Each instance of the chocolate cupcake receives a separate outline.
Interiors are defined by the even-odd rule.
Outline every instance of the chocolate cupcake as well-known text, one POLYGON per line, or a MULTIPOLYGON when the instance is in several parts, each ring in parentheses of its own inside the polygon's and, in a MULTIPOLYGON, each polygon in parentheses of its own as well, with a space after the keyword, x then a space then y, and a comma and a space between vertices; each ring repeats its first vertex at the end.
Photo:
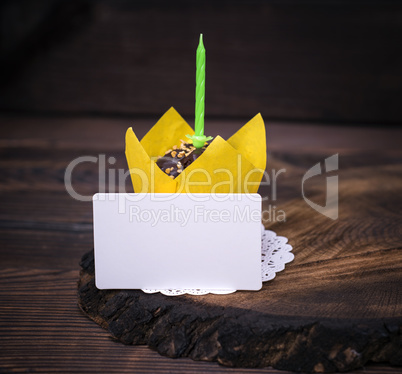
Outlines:
POLYGON ((172 178, 176 178, 183 170, 194 162, 205 150, 208 146, 208 142, 201 148, 195 148, 191 143, 187 143, 182 140, 180 148, 175 145, 170 149, 166 151, 164 156, 159 157, 156 163, 158 167, 172 178))
POLYGON ((227 140, 217 135, 209 144, 205 143, 203 147, 196 149, 191 142, 183 141, 188 134, 193 135, 194 131, 174 108, 170 108, 140 141, 135 134, 132 128, 128 129, 126 135, 126 156, 135 193, 256 193, 262 178, 266 165, 266 143, 264 122, 260 114, 255 116, 227 140))

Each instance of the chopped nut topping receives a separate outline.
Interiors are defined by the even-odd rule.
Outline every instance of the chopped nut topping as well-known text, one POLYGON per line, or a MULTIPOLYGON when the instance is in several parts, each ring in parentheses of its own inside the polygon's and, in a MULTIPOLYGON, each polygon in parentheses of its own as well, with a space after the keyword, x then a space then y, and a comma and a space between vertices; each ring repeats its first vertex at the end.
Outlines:
POLYGON ((175 179, 179 174, 183 173, 184 169, 197 159, 208 146, 208 144, 206 141, 202 149, 198 149, 193 145, 191 141, 185 141, 180 138, 181 145, 172 145, 171 149, 167 150, 164 156, 159 156, 156 163, 159 168, 173 179, 175 179))

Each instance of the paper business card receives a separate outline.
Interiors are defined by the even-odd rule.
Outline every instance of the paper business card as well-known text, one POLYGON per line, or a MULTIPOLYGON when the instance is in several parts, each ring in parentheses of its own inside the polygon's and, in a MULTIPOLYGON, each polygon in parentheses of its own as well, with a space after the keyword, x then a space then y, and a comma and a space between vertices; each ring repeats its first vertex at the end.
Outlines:
POLYGON ((257 194, 134 194, 100 193, 93 196, 95 260, 95 274, 96 286, 100 289, 217 289, 258 290, 262 287, 261 274, 261 197, 257 194))

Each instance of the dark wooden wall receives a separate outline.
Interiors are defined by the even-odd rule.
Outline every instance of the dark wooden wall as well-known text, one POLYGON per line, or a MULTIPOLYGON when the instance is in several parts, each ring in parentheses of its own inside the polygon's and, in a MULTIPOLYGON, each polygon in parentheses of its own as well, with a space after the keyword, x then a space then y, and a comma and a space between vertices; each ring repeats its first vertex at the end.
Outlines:
POLYGON ((251 117, 259 111, 267 118, 313 121, 394 124, 402 121, 402 1, 359 2, 353 1, 197 1, 170 2, 160 1, 18 0, 4 2, 1 6, 2 37, 0 110, 22 112, 116 115, 160 115, 173 104, 187 119, 192 117, 194 108, 195 52, 199 32, 204 33, 207 56, 206 115, 212 117, 251 117))

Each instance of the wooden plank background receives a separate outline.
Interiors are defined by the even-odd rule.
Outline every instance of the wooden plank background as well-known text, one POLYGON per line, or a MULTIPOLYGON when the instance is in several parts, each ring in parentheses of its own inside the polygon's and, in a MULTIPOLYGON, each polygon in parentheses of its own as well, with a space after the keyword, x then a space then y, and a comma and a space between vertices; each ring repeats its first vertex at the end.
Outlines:
MULTIPOLYGON (((154 119, 79 118, 0 116, 0 372, 88 372, 213 373, 283 373, 271 368, 259 369, 234 369, 221 367, 216 364, 181 359, 175 360, 162 357, 146 347, 125 346, 110 339, 108 334, 78 310, 76 290, 80 257, 93 246, 91 203, 75 201, 65 192, 64 171, 70 161, 79 156, 103 154, 117 158, 115 168, 126 168, 124 153, 124 134, 127 127, 134 124, 138 136, 142 136, 152 126, 154 119)), ((270 226, 279 233, 288 236, 297 258, 288 268, 290 274, 296 274, 301 270, 315 267, 314 260, 299 251, 304 242, 312 253, 317 252, 329 259, 344 247, 340 242, 336 242, 336 252, 321 250, 330 236, 309 238, 309 225, 327 220, 304 203, 300 194, 300 177, 307 169, 327 156, 340 152, 340 180, 354 175, 353 183, 364 183, 365 176, 378 172, 387 181, 387 175, 393 178, 394 186, 401 169, 400 130, 370 128, 305 125, 269 122, 267 127, 268 141, 268 169, 287 168, 286 177, 279 180, 277 208, 286 210, 290 222, 301 220, 298 231, 286 232, 286 224, 276 223, 270 226), (301 217, 295 209, 302 206, 313 221, 301 217)), ((375 194, 370 193, 357 200, 357 204, 371 204, 373 210, 368 223, 375 221, 377 229, 360 225, 351 212, 352 231, 345 229, 346 240, 353 240, 352 232, 360 237, 358 244, 361 249, 369 248, 376 254, 387 248, 400 249, 400 232, 385 225, 393 218, 399 219, 400 194, 393 194, 396 203, 383 205, 375 194)), ((92 194, 98 191, 98 164, 87 163, 76 169, 73 179, 74 188, 81 193, 92 194)), ((242 125, 242 120, 212 121, 211 127, 225 138, 242 125)), ((377 364, 370 364, 355 373, 398 373, 401 369, 377 364)), ((348 195, 348 186, 343 185, 342 194, 348 195)), ((343 230, 344 221, 338 221, 338 228, 343 230)), ((313 184, 309 186, 314 195, 317 190, 313 184)), ((392 299, 387 295, 381 305, 392 299)), ((126 191, 132 191, 129 183, 126 191)))
POLYGON ((0 95, 0 109, 17 112, 160 115, 173 104, 182 115, 193 115, 194 109, 195 53, 199 33, 203 31, 207 53, 206 118, 228 117, 248 118, 261 111, 266 118, 293 119, 307 121, 394 124, 402 121, 402 3, 398 1, 262 1, 176 1, 167 3, 162 1, 135 1, 43 0, 34 2, 26 0, 1 4, 3 42, 1 52, 2 85, 0 95))

